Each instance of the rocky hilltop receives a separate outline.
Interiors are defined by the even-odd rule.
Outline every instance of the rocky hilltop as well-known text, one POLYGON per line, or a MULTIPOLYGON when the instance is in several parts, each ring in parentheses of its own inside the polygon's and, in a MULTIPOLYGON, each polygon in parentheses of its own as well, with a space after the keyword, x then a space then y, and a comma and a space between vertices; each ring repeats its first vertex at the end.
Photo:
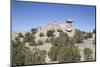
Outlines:
MULTIPOLYGON (((58 36, 58 33, 60 33, 56 31, 59 29, 65 33, 66 33, 71 37, 73 37, 74 33, 75 35, 75 30, 74 29, 70 32, 66 31, 66 25, 65 24, 61 24, 53 22, 52 22, 50 23, 49 23, 46 25, 36 28, 38 31, 36 34, 37 38, 38 38, 37 34, 38 36, 40 32, 44 33, 46 36, 47 31, 50 30, 55 30, 55 34, 54 32, 55 36, 58 36)), ((19 35, 17 34, 21 32, 12 32, 12 39, 13 39, 18 36, 19 35)), ((22 32, 24 36, 26 34, 24 33, 31 32, 31 30, 30 30, 26 31, 22 31, 21 34, 22 32)))

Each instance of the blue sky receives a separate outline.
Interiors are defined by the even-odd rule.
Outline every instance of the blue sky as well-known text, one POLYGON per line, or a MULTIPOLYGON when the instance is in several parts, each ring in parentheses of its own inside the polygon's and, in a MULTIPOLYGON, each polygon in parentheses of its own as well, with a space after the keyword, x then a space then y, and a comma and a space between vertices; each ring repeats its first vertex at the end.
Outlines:
POLYGON ((50 23, 48 22, 57 21, 61 23, 64 23, 68 17, 72 17, 75 22, 73 22, 73 26, 74 28, 78 28, 82 30, 88 31, 92 31, 95 27, 95 6, 86 6, 78 5, 60 4, 54 4, 44 3, 28 2, 22 2, 16 1, 18 2, 12 2, 12 31, 23 31, 28 30, 32 28, 44 25, 50 23))

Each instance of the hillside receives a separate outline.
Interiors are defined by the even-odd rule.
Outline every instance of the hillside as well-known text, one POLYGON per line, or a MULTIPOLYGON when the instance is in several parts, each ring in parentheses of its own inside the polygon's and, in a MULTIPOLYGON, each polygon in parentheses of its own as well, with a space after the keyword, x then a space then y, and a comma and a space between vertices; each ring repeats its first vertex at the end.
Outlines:
MULTIPOLYGON (((75 34, 75 30, 74 29, 70 32, 67 32, 65 26, 63 25, 56 24, 59 26, 55 27, 55 23, 54 26, 55 28, 50 27, 50 24, 48 24, 43 26, 42 26, 38 28, 37 29, 36 27, 37 31, 34 35, 35 35, 35 41, 37 44, 40 39, 43 43, 43 45, 32 46, 31 47, 27 41, 25 44, 25 46, 29 48, 30 48, 30 49, 33 53, 33 49, 36 48, 41 49, 39 50, 44 50, 48 53, 44 56, 46 56, 45 59, 45 63, 59 63, 59 61, 52 61, 48 55, 49 50, 50 52, 51 47, 53 47, 52 43, 50 42, 46 42, 47 39, 51 39, 46 35, 49 29, 50 30, 54 30, 56 31, 52 34, 54 34, 54 38, 56 38, 60 36, 60 32, 57 31, 57 30, 60 26, 60 30, 65 33, 69 35, 68 36, 72 38, 75 34), (40 37, 40 33, 43 33, 45 35, 41 37, 40 37)), ((83 55, 83 50, 86 48, 90 48, 93 52, 92 57, 94 58, 91 60, 95 60, 95 45, 93 44, 93 40, 95 40, 95 34, 91 35, 94 37, 90 38, 89 38, 83 41, 85 42, 81 43, 75 43, 75 47, 76 45, 80 51, 81 58, 80 61, 85 61, 84 54, 83 55)), ((12 32, 12 40, 14 40, 17 36, 18 38, 18 34, 21 32, 12 32)), ((24 32, 22 31, 21 33, 25 36, 26 33, 29 32, 31 33, 31 29, 30 31, 24 32)), ((23 41, 23 39, 20 40, 23 41)))

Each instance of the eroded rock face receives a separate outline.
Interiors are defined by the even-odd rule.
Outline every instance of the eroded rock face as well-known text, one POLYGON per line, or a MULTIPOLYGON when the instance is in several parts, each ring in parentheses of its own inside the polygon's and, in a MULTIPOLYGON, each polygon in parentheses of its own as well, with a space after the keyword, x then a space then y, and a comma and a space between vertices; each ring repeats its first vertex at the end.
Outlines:
POLYGON ((66 29, 67 27, 66 31, 68 32, 71 32, 72 30, 72 26, 73 20, 71 19, 67 19, 66 22, 66 29))
MULTIPOLYGON (((59 32, 56 31, 59 29, 63 32, 66 33, 71 37, 73 37, 74 33, 75 33, 74 28, 72 31, 71 25, 66 25, 66 23, 61 23, 63 24, 59 23, 51 22, 53 23, 49 23, 46 25, 42 26, 36 29, 39 31, 35 34, 36 38, 36 40, 40 38, 39 35, 40 32, 44 33, 45 37, 43 38, 47 38, 46 35, 47 31, 50 30, 55 30, 55 34, 54 32, 55 36, 59 36, 59 32)), ((12 32, 12 40, 15 40, 13 39, 17 37, 19 32, 12 32)), ((25 33, 28 33, 23 31, 22 30, 22 34, 25 35, 25 33)), ((28 32, 30 32, 29 30, 28 32)))

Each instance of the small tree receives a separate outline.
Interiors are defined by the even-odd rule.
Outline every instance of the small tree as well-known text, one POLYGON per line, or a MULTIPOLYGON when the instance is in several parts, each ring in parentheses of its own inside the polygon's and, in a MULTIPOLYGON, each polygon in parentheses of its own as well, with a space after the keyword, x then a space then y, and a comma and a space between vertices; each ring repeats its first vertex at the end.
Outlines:
POLYGON ((86 34, 85 30, 84 32, 83 30, 83 34, 86 34))
POLYGON ((84 34, 83 37, 83 39, 88 39, 87 36, 87 34, 84 34))
POLYGON ((50 41, 51 40, 47 38, 45 41, 45 43, 49 43, 50 41))
POLYGON ((57 61, 57 56, 60 50, 58 49, 60 48, 53 46, 55 47, 51 47, 49 52, 48 53, 49 58, 53 61, 57 61))
POLYGON ((19 39, 20 38, 24 37, 22 33, 20 32, 18 35, 19 39))
POLYGON ((25 35, 25 39, 24 37, 25 42, 31 42, 33 39, 32 34, 31 36, 30 32, 27 32, 25 35))
POLYGON ((62 32, 62 30, 61 29, 57 29, 57 32, 62 32))
POLYGON ((35 39, 37 37, 33 34, 31 34, 32 38, 35 39))
POLYGON ((51 42, 53 46, 57 46, 61 47, 62 46, 69 45, 70 41, 69 43, 70 37, 66 34, 68 33, 65 33, 61 32, 59 37, 54 38, 54 37, 51 38, 51 42))
POLYGON ((41 37, 45 36, 44 33, 41 32, 39 35, 41 37))
POLYGON ((37 46, 37 42, 36 44, 35 40, 33 40, 28 44, 31 46, 37 46))
POLYGON ((46 34, 48 37, 54 37, 54 34, 52 34, 56 31, 52 30, 48 30, 46 34))
POLYGON ((89 48, 85 48, 84 51, 84 57, 86 61, 91 61, 92 59, 92 50, 89 48))
POLYGON ((58 55, 57 56, 57 60, 60 62, 79 62, 81 57, 80 55, 80 51, 79 50, 76 46, 73 45, 69 45, 65 47, 60 48, 62 49, 60 50, 58 55))
POLYGON ((76 43, 82 43, 83 41, 83 37, 84 39, 82 32, 80 30, 76 30, 75 33, 74 38, 76 43))
POLYGON ((66 62, 79 62, 81 57, 80 55, 80 51, 79 50, 76 46, 72 45, 68 45, 63 47, 52 46, 49 52, 48 53, 49 58, 53 61, 66 62))
POLYGON ((24 43, 18 40, 15 42, 12 41, 12 46, 13 44, 12 49, 12 66, 14 66, 14 67, 18 65, 23 65, 32 64, 33 62, 32 55, 32 51, 31 53, 30 49, 25 47, 24 43))
POLYGON ((41 50, 37 48, 34 48, 33 51, 33 58, 34 56, 33 64, 44 64, 45 62, 45 60, 47 52, 45 50, 41 50))
POLYGON ((38 45, 43 45, 43 41, 42 40, 38 40, 38 45))
POLYGON ((87 33, 87 38, 92 38, 92 33, 87 33))
POLYGON ((31 30, 32 34, 34 34, 38 31, 37 30, 36 28, 32 28, 31 30))
POLYGON ((16 37, 15 40, 16 42, 20 41, 19 37, 16 37))

